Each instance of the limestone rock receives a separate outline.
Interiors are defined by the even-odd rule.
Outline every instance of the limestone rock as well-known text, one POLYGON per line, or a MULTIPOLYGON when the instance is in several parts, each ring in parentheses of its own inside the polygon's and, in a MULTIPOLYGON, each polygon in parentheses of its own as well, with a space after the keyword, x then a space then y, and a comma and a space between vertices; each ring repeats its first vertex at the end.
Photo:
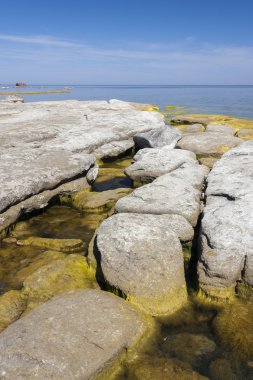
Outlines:
POLYGON ((191 151, 199 155, 215 155, 220 156, 226 152, 230 149, 235 147, 243 142, 243 140, 233 136, 228 133, 220 133, 207 132, 203 133, 197 133, 189 135, 183 136, 177 144, 179 148, 191 151))
POLYGON ((55 260, 64 259, 66 256, 66 254, 58 251, 46 251, 36 255, 36 256, 32 261, 32 262, 18 270, 15 274, 15 279, 14 279, 16 287, 18 284, 20 288, 21 288, 25 279, 32 274, 37 270, 46 265, 51 263, 55 260))
POLYGON ((214 296, 221 296, 222 291, 225 298, 232 295, 237 281, 242 280, 251 287, 253 286, 253 234, 252 236, 253 225, 253 141, 249 141, 236 148, 226 153, 214 166, 208 177, 208 184, 206 192, 207 196, 207 202, 204 212, 204 217, 202 221, 201 252, 198 267, 199 279, 201 288, 207 293, 214 296))
POLYGON ((86 177, 82 177, 67 183, 62 184, 53 189, 44 191, 38 194, 32 196, 10 207, 4 212, 0 214, 0 232, 7 228, 24 214, 26 213, 30 213, 35 210, 43 208, 47 206, 52 197, 64 194, 65 196, 73 192, 76 192, 85 189, 90 190, 90 186, 87 181, 86 177))
POLYGON ((134 147, 134 143, 133 139, 129 139, 127 140, 115 141, 105 144, 98 148, 93 152, 96 157, 99 158, 103 159, 110 158, 115 158, 129 151, 134 147))
POLYGON ((175 147, 178 140, 180 139, 181 135, 180 130, 179 132, 176 128, 167 125, 167 126, 153 130, 143 133, 136 134, 134 137, 134 141, 137 146, 138 147, 142 149, 143 148, 153 148, 165 146, 165 145, 171 148, 175 147))
POLYGON ((127 302, 111 294, 97 290, 86 289, 69 293, 52 299, 6 329, 0 336, 0 346, 1 354, 0 358, 1 376, 7 380, 19 379, 58 380, 69 380, 73 378, 83 380, 94 378, 102 372, 107 374, 107 379, 111 373, 110 367, 119 357, 123 358, 127 349, 132 347, 145 335, 149 335, 150 324, 127 302))
POLYGON ((244 128, 246 129, 241 129, 237 132, 237 136, 240 138, 248 140, 246 139, 253 139, 253 129, 251 128, 252 129, 248 129, 244 128))
POLYGON ((164 222, 165 219, 150 215, 139 215, 117 214, 104 221, 98 229, 96 242, 98 251, 97 255, 102 272, 106 281, 112 286, 126 294, 129 300, 143 309, 147 312, 153 315, 169 314, 179 309, 186 302, 187 296, 183 265, 183 255, 181 245, 175 232, 170 229, 164 222))
POLYGON ((116 201, 122 197, 128 194, 133 190, 124 188, 116 188, 118 189, 104 191, 100 192, 82 192, 72 195, 73 201, 73 206, 82 211, 90 213, 101 211, 99 212, 104 212, 111 209, 114 205, 116 201))
POLYGON ((15 95, 10 95, 5 98, 6 99, 1 100, 1 102, 17 103, 24 103, 24 99, 22 97, 15 95))
POLYGON ((215 350, 216 349, 216 345, 214 341, 201 334, 193 334, 185 332, 171 336, 170 335, 163 345, 163 349, 167 352, 171 353, 184 362, 187 362, 194 366, 204 360, 210 359, 210 357, 215 350))
POLYGON ((0 332, 5 329, 8 325, 12 323, 19 318, 19 317, 25 309, 26 307, 26 296, 20 291, 14 290, 12 290, 0 296, 0 332))
POLYGON ((234 135, 234 128, 228 125, 214 124, 208 124, 206 127, 206 132, 221 134, 234 135))
POLYGON ((187 126, 182 129, 181 130, 181 131, 183 135, 191 133, 205 132, 205 126, 204 128, 203 124, 193 124, 188 126, 187 126))
POLYGON ((191 223, 191 225, 195 226, 201 209, 200 201, 201 197, 201 192, 204 180, 208 172, 208 168, 197 164, 192 165, 184 164, 172 172, 159 177, 150 184, 145 185, 135 190, 129 195, 119 200, 116 204, 115 208, 116 212, 123 212, 153 214, 176 214, 181 215, 191 223))
POLYGON ((176 359, 160 357, 141 356, 131 367, 130 372, 131 379, 136 380, 159 380, 157 379, 166 380, 208 380, 208 378, 199 374, 191 369, 187 364, 176 359))
POLYGON ((76 252, 84 251, 85 247, 85 243, 82 240, 78 239, 53 239, 49 238, 33 237, 29 237, 26 239, 17 241, 17 245, 26 246, 33 246, 46 249, 49 250, 61 251, 69 253, 76 252))
MULTIPOLYGON (((94 101, 87 102, 71 100, 67 101, 43 102, 22 104, 2 103, 0 111, 0 126, 1 130, 0 145, 0 180, 1 184, 0 195, 0 212, 5 212, 11 207, 34 196, 38 196, 45 191, 53 190, 65 182, 70 182, 78 177, 85 177, 89 169, 95 165, 95 156, 90 154, 101 146, 114 141, 129 139, 137 133, 159 128, 164 126, 163 116, 157 112, 138 111, 131 103, 116 101, 94 101)), ((44 198, 36 197, 37 207, 44 207, 44 198)), ((0 214, 0 225, 5 222, 0 214)))
POLYGON ((72 254, 63 259, 55 260, 48 264, 38 269, 25 279, 24 284, 24 292, 28 297, 28 310, 30 310, 54 296, 65 292, 71 290, 83 288, 96 288, 95 275, 92 269, 88 265, 86 259, 80 255, 72 254))
POLYGON ((178 168, 185 163, 189 162, 195 164, 196 160, 195 154, 191 152, 178 149, 171 149, 166 146, 165 147, 152 149, 148 148, 140 150, 133 158, 134 162, 131 166, 126 169, 125 172, 132 180, 147 183, 158 177, 167 173, 169 173, 178 168))
POLYGON ((87 175, 86 173, 86 178, 89 184, 92 184, 96 179, 98 175, 99 171, 99 169, 98 165, 96 165, 94 166, 88 170, 87 175))
POLYGON ((203 157, 198 159, 201 164, 206 166, 210 168, 211 170, 213 166, 219 158, 211 157, 203 157))

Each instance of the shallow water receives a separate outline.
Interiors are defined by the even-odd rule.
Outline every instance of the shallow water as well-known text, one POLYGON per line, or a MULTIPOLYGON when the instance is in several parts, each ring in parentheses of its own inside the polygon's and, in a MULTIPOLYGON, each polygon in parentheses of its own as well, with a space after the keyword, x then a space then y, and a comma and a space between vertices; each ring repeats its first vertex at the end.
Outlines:
MULTIPOLYGON (((136 360, 127 361, 122 368, 117 380, 159 380, 196 379, 190 371, 195 371, 214 380, 233 379, 249 380, 253 379, 253 363, 249 360, 240 360, 238 355, 232 352, 230 347, 221 343, 220 337, 227 334, 226 325, 219 330, 219 337, 214 327, 213 321, 226 306, 222 304, 204 302, 196 297, 194 290, 189 286, 189 301, 185 308, 176 314, 167 318, 156 318, 157 331, 141 353, 137 353, 136 360), (174 362, 173 377, 163 371, 167 362, 169 368, 174 362), (210 368, 217 375, 210 377, 210 368), (147 367, 149 372, 148 376, 139 374, 147 371, 147 367), (178 365, 184 368, 182 376, 178 365), (220 366, 211 363, 221 363, 220 366)), ((100 213, 92 214, 82 213, 73 208, 60 205, 53 205, 40 214, 35 215, 20 223, 12 233, 18 239, 34 236, 54 238, 78 238, 89 243, 97 227, 108 215, 100 213)), ((5 275, 1 285, 2 292, 12 289, 20 289, 22 285, 22 271, 40 255, 43 255, 43 249, 32 247, 18 246, 14 243, 0 243, 0 258, 5 275)), ((124 169, 131 162, 131 156, 112 162, 105 162, 101 167, 101 173, 93 187, 97 191, 102 191, 115 186, 122 187, 120 180, 125 181, 124 169), (114 177, 116 172, 118 177, 114 177)), ((237 312, 243 309, 246 316, 246 322, 242 320, 239 330, 249 329, 249 319, 246 314, 251 310, 246 302, 235 300, 237 312)), ((232 312, 227 321, 228 326, 236 317, 232 312)), ((241 335, 239 341, 234 344, 239 354, 241 335)), ((189 271, 188 276, 189 284, 193 282, 189 271)), ((132 183, 128 182, 128 188, 132 183)), ((233 328, 238 329, 236 324, 233 328)))
MULTIPOLYGON (((253 119, 253 86, 213 86, 205 85, 201 86, 191 85, 186 86, 182 85, 178 86, 174 85, 141 86, 135 85, 116 86, 112 85, 103 86, 81 85, 71 86, 71 93, 40 95, 21 95, 26 102, 75 99, 82 100, 100 100, 119 99, 132 102, 149 103, 156 104, 162 108, 169 105, 186 106, 189 113, 223 114, 236 117, 253 119)), ((15 91, 19 92, 26 90, 38 91, 55 89, 58 90, 62 89, 67 85, 57 86, 29 86, 25 88, 17 88, 1 89, 2 92, 15 91)), ((5 97, 0 95, 0 99, 5 97)))

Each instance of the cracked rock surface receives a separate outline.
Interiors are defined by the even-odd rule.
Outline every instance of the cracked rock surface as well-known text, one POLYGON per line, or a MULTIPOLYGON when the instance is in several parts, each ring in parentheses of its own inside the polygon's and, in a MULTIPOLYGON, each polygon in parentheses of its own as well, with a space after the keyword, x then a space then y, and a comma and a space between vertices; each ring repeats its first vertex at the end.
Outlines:
POLYGON ((1 354, 0 358, 1 378, 12 380, 17 379, 49 379, 60 380, 78 379, 82 380, 94 378, 98 374, 114 362, 118 356, 131 346, 147 332, 147 321, 127 302, 111 294, 98 290, 87 289, 72 292, 56 297, 37 308, 28 315, 9 326, 0 336, 0 346, 1 354))
POLYGON ((154 214, 177 214, 183 216, 192 226, 196 225, 201 210, 201 206, 200 202, 204 180, 208 173, 208 168, 195 162, 191 163, 185 163, 170 173, 159 177, 151 183, 136 189, 129 195, 119 200, 115 205, 116 212, 122 212, 154 214))
MULTIPOLYGON (((156 112, 146 112, 138 110, 130 103, 114 100, 108 101, 81 101, 71 100, 69 101, 43 102, 22 104, 2 103, 0 107, 0 124, 1 130, 0 145, 1 149, 0 156, 0 213, 15 205, 44 191, 54 189, 65 182, 69 182, 80 176, 84 176, 95 163, 95 157, 91 154, 101 146, 114 152, 115 144, 111 144, 111 148, 107 144, 113 141, 128 141, 135 134, 164 126, 163 116, 156 112)), ((0 215, 0 225, 2 220, 0 215)))
POLYGON ((189 162, 194 164, 196 162, 196 158, 195 154, 189 151, 182 150, 178 149, 172 149, 168 146, 165 146, 161 148, 152 148, 154 149, 146 148, 141 150, 133 157, 134 163, 125 170, 125 172, 131 179, 147 183, 160 176, 168 173, 178 168, 185 163, 189 162))
POLYGON ((201 249, 201 255, 199 260, 198 269, 200 285, 205 292, 215 294, 228 288, 234 289, 237 281, 242 280, 249 286, 253 286, 253 170, 253 141, 248 141, 238 147, 231 150, 225 154, 215 165, 208 177, 207 196, 207 201, 202 222, 201 249))
POLYGON ((178 238, 178 234, 182 234, 185 228, 189 230, 189 226, 185 225, 180 227, 180 217, 177 225, 176 220, 174 220, 174 225, 169 221, 169 217, 164 215, 122 214, 116 214, 103 222, 99 228, 97 234, 97 244, 102 272, 106 281, 114 287, 121 290, 133 302, 150 314, 157 315, 172 313, 180 308, 186 302, 187 296, 183 265, 183 257, 181 244, 178 238))
POLYGON ((177 142, 181 137, 181 132, 172 126, 166 125, 165 127, 157 128, 159 129, 149 131, 147 132, 136 134, 134 137, 134 141, 137 146, 138 147, 142 149, 143 148, 154 148, 161 147, 166 145, 170 147, 170 148, 174 148, 175 147, 177 142))

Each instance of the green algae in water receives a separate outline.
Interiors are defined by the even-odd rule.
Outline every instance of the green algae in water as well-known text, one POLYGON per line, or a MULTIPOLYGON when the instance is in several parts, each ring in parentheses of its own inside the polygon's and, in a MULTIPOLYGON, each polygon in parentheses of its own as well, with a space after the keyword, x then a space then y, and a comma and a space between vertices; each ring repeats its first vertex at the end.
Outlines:
POLYGON ((130 166, 132 162, 132 156, 128 156, 117 160, 109 160, 101 161, 101 163, 98 176, 92 187, 93 190, 98 192, 116 189, 119 188, 132 188, 132 180, 123 173, 126 167, 130 166))

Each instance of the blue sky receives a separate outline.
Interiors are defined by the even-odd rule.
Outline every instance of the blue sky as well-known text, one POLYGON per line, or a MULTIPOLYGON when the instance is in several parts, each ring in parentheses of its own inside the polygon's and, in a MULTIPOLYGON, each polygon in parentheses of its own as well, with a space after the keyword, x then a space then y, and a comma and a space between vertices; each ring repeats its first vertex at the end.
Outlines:
POLYGON ((253 0, 173 0, 144 1, 140 0, 37 0, 1 1, 0 8, 0 83, 12 83, 18 81, 24 81, 29 83, 66 84, 253 84, 253 0))

